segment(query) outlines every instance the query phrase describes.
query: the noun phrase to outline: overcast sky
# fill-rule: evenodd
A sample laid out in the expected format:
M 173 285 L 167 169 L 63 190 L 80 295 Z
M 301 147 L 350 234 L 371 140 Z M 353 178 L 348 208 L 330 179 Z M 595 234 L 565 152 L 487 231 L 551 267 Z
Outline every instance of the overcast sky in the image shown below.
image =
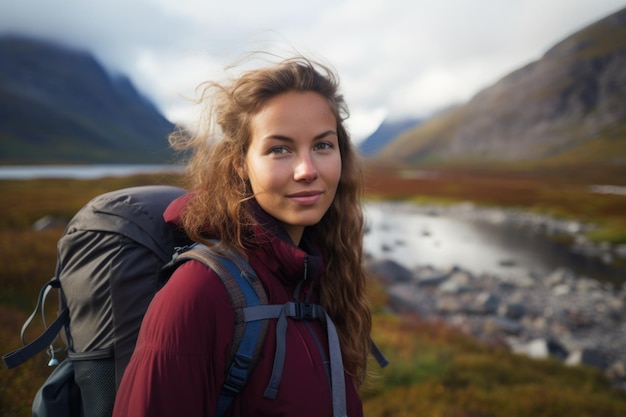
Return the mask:
M 251 51 L 268 50 L 285 54 L 295 50 L 331 64 L 339 74 L 351 112 L 350 129 L 357 140 L 371 132 L 383 118 L 425 117 L 447 106 L 464 101 L 510 72 L 538 58 L 555 43 L 576 31 L 626 6 L 626 0 L 224 0 L 220 1 L 200 0 L 0 0 L 0 31 L 32 35 L 90 51 L 110 70 L 127 75 L 141 92 L 152 100 L 171 122 L 184 122 L 194 115 L 184 97 L 193 96 L 194 88 L 203 80 L 224 78 L 223 69 Z

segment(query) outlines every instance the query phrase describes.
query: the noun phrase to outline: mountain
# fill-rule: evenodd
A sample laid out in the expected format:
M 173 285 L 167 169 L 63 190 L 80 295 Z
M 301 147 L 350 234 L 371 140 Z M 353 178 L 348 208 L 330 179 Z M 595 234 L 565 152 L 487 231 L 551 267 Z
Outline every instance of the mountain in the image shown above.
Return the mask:
M 623 9 L 571 35 L 548 50 L 542 58 L 512 73 L 477 94 L 468 102 L 436 116 L 397 137 L 376 156 L 381 159 L 423 164 L 513 164 L 518 163 L 599 164 L 626 165 L 626 9 Z
M 373 133 L 360 143 L 358 147 L 362 155 L 366 157 L 374 155 L 392 141 L 396 137 L 403 132 L 419 124 L 421 120 L 412 118 L 411 119 L 397 120 L 384 120 L 378 128 Z
M 175 126 L 162 116 L 153 104 L 138 92 L 127 77 L 110 75 L 89 53 L 70 49 L 44 41 L 15 36 L 2 36 L 0 40 L 0 164 L 79 163 L 167 163 L 172 161 L 172 153 L 168 147 L 167 137 Z

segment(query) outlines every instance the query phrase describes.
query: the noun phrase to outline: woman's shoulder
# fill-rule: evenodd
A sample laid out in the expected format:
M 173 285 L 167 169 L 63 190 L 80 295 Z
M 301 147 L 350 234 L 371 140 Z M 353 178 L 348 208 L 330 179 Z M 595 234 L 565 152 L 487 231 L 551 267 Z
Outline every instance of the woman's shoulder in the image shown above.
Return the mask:
M 157 352 L 167 352 L 181 354 L 198 354 L 203 355 L 207 352 L 214 352 L 218 349 L 229 344 L 232 337 L 232 324 L 234 320 L 234 310 L 228 295 L 217 274 L 199 262 L 191 260 L 182 264 L 173 273 L 168 281 L 156 294 L 150 305 L 143 321 L 138 349 L 151 356 Z
M 171 275 L 168 280 L 158 292 L 155 298 L 167 299 L 168 303 L 179 301 L 190 306 L 197 304 L 202 305 L 213 305 L 216 309 L 232 308 L 228 294 L 217 273 L 202 263 L 196 260 L 188 260 L 180 265 Z

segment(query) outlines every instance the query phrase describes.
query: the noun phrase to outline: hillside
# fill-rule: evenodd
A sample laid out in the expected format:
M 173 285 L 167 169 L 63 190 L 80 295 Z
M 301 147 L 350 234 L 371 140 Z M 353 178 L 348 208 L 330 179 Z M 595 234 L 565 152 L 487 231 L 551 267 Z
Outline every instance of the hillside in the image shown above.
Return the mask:
M 138 92 L 126 77 L 110 75 L 89 53 L 69 49 L 42 41 L 11 36 L 0 37 L 0 164 L 77 163 L 163 163 L 172 161 L 172 155 L 168 148 L 167 136 L 175 127 L 159 113 L 155 106 Z
M 418 125 L 421 120 L 414 118 L 408 118 L 410 119 L 394 120 L 384 120 L 376 130 L 362 142 L 360 143 L 358 147 L 362 155 L 366 156 L 366 157 L 374 155 L 383 148 L 390 143 L 393 139 L 407 130 Z
M 557 164 L 626 166 L 626 57 L 626 8 L 571 35 L 548 50 L 542 58 L 512 73 L 480 92 L 468 102 L 436 116 L 397 137 L 377 155 L 378 159 L 436 165 L 515 164 L 542 163 Z

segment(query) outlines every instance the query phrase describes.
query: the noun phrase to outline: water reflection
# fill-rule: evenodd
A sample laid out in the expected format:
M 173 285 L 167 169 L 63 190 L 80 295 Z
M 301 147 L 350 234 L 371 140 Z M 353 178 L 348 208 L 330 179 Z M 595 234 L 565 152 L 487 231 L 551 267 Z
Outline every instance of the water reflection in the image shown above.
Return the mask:
M 493 224 L 485 221 L 463 218 L 433 216 L 407 209 L 405 205 L 395 205 L 388 203 L 370 203 L 365 206 L 368 229 L 364 243 L 366 253 L 375 258 L 390 258 L 410 269 L 428 265 L 441 269 L 447 269 L 457 266 L 476 274 L 489 273 L 512 278 L 526 277 L 530 274 L 544 276 L 561 267 L 567 267 L 577 274 L 605 281 L 624 282 L 625 272 L 595 259 L 572 253 L 567 246 L 553 241 L 544 236 L 518 226 L 503 224 Z
M 84 179 L 94 179 L 106 177 L 120 177 L 138 174 L 150 174 L 155 173 L 178 172 L 182 172 L 182 167 L 174 165 L 127 164 L 94 164 L 90 165 L 35 165 L 13 166 L 0 166 L 0 180 L 5 179 L 13 179 L 26 180 L 40 178 L 61 178 Z

